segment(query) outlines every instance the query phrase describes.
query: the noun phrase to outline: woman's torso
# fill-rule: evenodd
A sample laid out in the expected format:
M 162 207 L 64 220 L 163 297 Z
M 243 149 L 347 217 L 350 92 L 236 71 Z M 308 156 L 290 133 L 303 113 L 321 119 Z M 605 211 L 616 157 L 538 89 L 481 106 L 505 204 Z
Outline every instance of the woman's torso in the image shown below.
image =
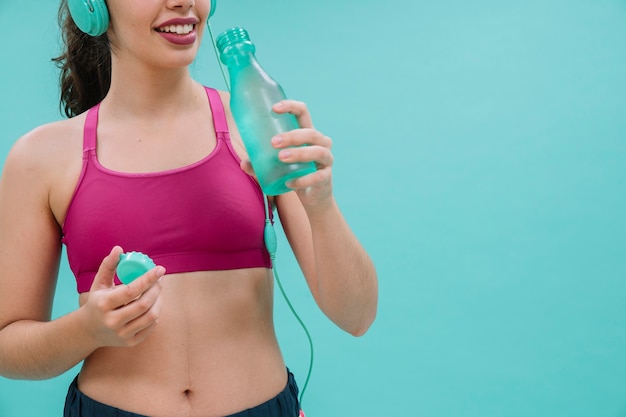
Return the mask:
M 125 410 L 156 417 L 163 416 L 192 416 L 205 417 L 226 415 L 255 406 L 275 396 L 286 384 L 285 366 L 274 333 L 272 321 L 272 276 L 266 269 L 200 272 L 165 276 L 162 280 L 162 294 L 163 305 L 157 327 L 147 340 L 133 348 L 103 348 L 96 351 L 85 361 L 79 379 L 79 388 L 86 395 L 99 401 Z M 83 303 L 87 294 L 80 296 Z
M 93 399 L 128 411 L 151 416 L 200 416 L 205 417 L 225 415 L 254 406 L 271 398 L 284 388 L 287 379 L 285 366 L 273 329 L 273 283 L 270 271 L 265 268 L 248 268 L 225 271 L 202 271 L 167 275 L 161 280 L 163 305 L 158 325 L 152 335 L 144 342 L 134 348 L 100 348 L 85 360 L 79 379 L 79 389 Z M 134 165 L 137 161 L 115 157 L 116 143 L 110 142 L 97 152 L 102 165 L 121 171 L 131 171 L 131 165 L 139 170 L 158 171 L 188 165 L 200 160 L 215 147 L 215 139 L 197 133 L 206 129 L 191 128 L 194 122 L 174 127 L 179 135 L 186 128 L 185 144 L 161 141 L 159 150 L 142 159 L 143 166 Z M 82 115 L 58 124 L 55 133 L 64 138 L 59 143 L 58 154 L 62 160 L 55 168 L 49 202 L 58 223 L 63 224 L 81 171 L 82 127 L 86 118 Z M 149 152 L 141 139 L 125 147 L 128 155 L 137 154 L 139 149 Z M 200 107 L 199 116 L 204 112 L 206 120 L 208 107 Z M 84 304 L 88 293 L 80 295 L 80 305 Z M 177 155 L 175 163 L 168 155 Z M 203 127 L 212 127 L 209 120 Z M 242 147 L 235 146 L 239 154 Z

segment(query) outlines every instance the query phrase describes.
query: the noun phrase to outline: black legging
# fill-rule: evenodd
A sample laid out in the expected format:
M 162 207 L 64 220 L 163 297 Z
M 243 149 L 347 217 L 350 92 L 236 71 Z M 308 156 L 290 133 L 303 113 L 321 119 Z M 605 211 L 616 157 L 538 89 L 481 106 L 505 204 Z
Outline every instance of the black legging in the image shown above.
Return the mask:
M 272 399 L 253 408 L 236 413 L 225 417 L 295 417 L 299 416 L 298 388 L 294 377 L 292 373 L 288 371 L 288 381 L 284 390 Z M 64 417 L 149 417 L 142 415 L 125 411 L 96 401 L 86 396 L 78 390 L 77 381 L 78 377 L 76 377 L 69 388 L 66 400 L 64 412 Z

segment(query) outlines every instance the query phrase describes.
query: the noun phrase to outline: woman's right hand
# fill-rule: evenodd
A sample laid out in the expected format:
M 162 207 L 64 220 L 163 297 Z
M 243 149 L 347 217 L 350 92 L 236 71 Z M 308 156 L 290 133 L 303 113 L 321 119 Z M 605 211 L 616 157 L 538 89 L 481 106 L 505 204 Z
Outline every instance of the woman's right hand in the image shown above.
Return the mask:
M 144 341 L 151 333 L 157 325 L 161 307 L 161 288 L 160 279 L 165 273 L 165 269 L 161 266 L 157 266 L 127 285 L 115 285 L 114 280 L 117 265 L 123 252 L 122 248 L 116 246 L 102 262 L 93 282 L 86 301 L 82 306 L 86 319 L 87 331 L 97 347 L 132 347 Z

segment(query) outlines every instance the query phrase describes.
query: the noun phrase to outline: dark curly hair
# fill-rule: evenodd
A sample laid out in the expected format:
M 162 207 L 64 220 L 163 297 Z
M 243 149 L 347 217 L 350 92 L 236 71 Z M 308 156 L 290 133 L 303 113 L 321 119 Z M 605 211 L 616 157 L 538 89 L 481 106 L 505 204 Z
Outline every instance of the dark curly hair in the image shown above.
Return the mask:
M 67 0 L 62 0 L 59 8 L 58 21 L 61 29 L 64 48 L 61 55 L 53 59 L 60 71 L 60 109 L 68 117 L 72 117 L 82 113 L 100 102 L 105 96 L 110 88 L 111 76 L 111 52 L 109 40 L 106 33 L 96 37 L 83 33 L 75 24 L 69 12 Z

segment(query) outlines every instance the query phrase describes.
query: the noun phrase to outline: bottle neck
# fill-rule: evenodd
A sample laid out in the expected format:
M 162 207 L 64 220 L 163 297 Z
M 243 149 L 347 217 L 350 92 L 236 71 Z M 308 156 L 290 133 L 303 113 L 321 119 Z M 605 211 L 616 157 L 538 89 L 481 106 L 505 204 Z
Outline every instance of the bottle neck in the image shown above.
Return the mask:
M 232 51 L 227 54 L 222 56 L 223 63 L 228 67 L 258 66 L 258 63 L 255 56 L 253 52 L 247 51 L 238 50 L 236 51 Z

